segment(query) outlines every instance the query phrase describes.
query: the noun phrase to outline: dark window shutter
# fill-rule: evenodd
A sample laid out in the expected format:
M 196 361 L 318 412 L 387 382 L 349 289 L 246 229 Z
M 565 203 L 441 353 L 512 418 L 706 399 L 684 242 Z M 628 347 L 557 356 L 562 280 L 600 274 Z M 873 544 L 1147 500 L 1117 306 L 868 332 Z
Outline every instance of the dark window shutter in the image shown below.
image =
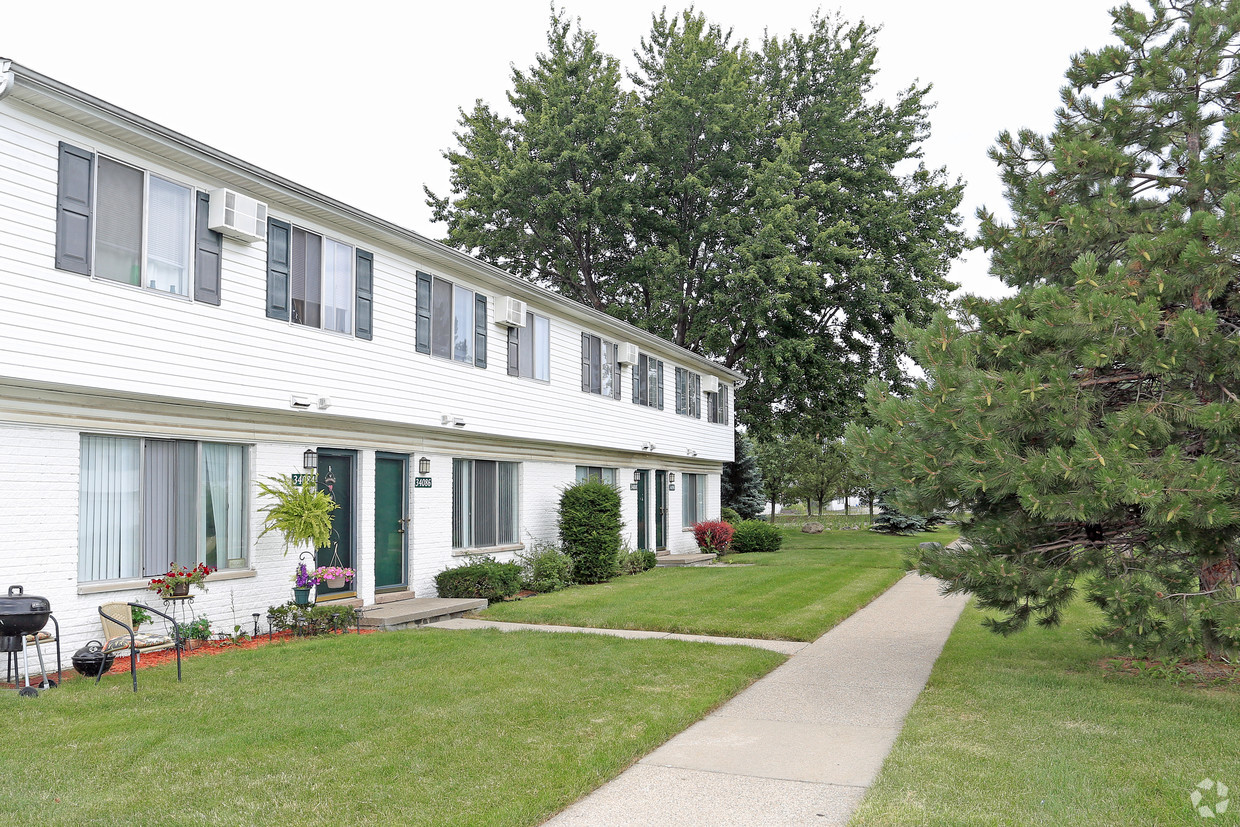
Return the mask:
M 89 276 L 91 268 L 91 234 L 94 154 L 61 142 L 59 146 L 55 264 L 56 268 Z
M 372 253 L 358 249 L 355 256 L 356 302 L 356 325 L 355 334 L 358 339 L 373 340 L 373 286 L 374 258 Z
M 430 275 L 419 271 L 416 275 L 416 315 L 415 348 L 417 352 L 430 354 L 431 338 L 431 299 L 432 279 Z
M 209 228 L 209 194 L 199 191 L 196 202 L 195 273 L 194 300 L 218 306 L 221 302 L 222 243 L 222 234 Z
M 638 362 L 633 365 L 632 370 L 632 403 L 641 403 L 641 398 L 640 389 L 641 379 L 644 374 L 644 366 L 643 361 L 645 357 L 639 356 Z
M 508 328 L 507 343 L 507 374 L 511 376 L 519 376 L 520 371 L 519 356 L 519 332 L 520 328 L 513 327 Z
M 475 366 L 482 368 L 487 368 L 487 339 L 488 335 L 487 296 L 480 294 L 475 294 L 475 339 L 474 343 L 475 361 Z
M 616 401 L 622 399 L 621 390 L 621 367 L 618 358 L 618 344 L 609 344 L 612 349 L 613 381 L 613 397 Z
M 267 304 L 266 315 L 271 318 L 289 321 L 289 289 L 291 237 L 291 226 L 285 222 L 270 217 L 267 222 L 268 228 L 267 259 L 268 266 L 267 277 Z
M 582 335 L 582 390 L 585 392 L 590 392 L 591 385 L 590 380 L 590 350 L 589 346 L 590 336 L 584 332 Z

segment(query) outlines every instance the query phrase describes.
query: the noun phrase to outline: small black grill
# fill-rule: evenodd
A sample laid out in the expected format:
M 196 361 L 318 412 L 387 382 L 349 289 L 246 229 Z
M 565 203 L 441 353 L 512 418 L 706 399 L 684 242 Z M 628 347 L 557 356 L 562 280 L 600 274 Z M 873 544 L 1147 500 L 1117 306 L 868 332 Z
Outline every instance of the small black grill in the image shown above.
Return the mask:
M 17 668 L 18 654 L 24 652 L 24 636 L 35 635 L 35 648 L 43 678 L 42 687 L 46 688 L 57 685 L 48 678 L 37 634 L 44 629 L 52 615 L 49 599 L 43 597 L 26 595 L 21 585 L 9 586 L 7 596 L 0 596 L 0 652 L 5 652 L 10 676 Z M 30 685 L 28 659 L 25 665 L 25 686 L 19 690 L 20 694 L 28 696 L 37 695 L 37 690 Z M 59 673 L 59 636 L 57 627 L 56 641 L 58 668 Z

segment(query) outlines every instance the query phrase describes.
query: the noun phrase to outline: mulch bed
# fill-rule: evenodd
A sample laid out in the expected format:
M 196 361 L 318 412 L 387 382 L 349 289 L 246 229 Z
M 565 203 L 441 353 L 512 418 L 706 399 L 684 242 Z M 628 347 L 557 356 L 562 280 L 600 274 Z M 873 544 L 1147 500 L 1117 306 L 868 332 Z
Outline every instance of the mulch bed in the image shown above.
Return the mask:
M 239 642 L 214 640 L 204 641 L 196 648 L 183 651 L 181 655 L 182 661 L 195 658 L 216 655 L 233 649 L 254 649 L 308 638 L 295 636 L 292 631 L 274 632 L 270 638 L 265 634 Z M 139 670 L 176 662 L 176 651 L 171 649 L 139 654 L 137 665 Z M 129 673 L 130 661 L 128 655 L 116 658 L 107 675 Z M 80 677 L 71 664 L 72 652 L 62 652 L 64 681 Z M 0 680 L 0 690 L 14 688 L 14 683 Z M 359 632 L 364 635 L 375 633 L 378 629 L 364 629 Z M 55 679 L 56 672 L 52 667 L 49 676 Z M 54 667 L 54 648 L 49 666 Z M 31 676 L 31 685 L 36 686 L 36 677 Z M 347 634 L 359 634 L 358 630 L 350 630 Z M 16 685 L 24 688 L 25 682 L 21 681 Z M 48 653 L 45 647 L 45 660 Z
M 1240 687 L 1240 665 L 1216 661 L 1170 661 L 1124 656 L 1116 656 L 1101 660 L 1097 663 L 1106 673 L 1155 678 L 1202 688 L 1211 687 Z

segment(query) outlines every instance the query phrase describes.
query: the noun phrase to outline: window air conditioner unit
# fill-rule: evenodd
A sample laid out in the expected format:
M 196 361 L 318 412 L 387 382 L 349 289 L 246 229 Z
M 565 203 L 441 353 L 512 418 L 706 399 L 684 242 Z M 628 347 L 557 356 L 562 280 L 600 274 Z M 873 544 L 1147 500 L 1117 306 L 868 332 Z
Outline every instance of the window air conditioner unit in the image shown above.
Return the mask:
M 254 243 L 265 239 L 266 235 L 267 205 L 254 199 L 227 189 L 213 189 L 209 194 L 209 208 L 208 225 L 211 230 L 217 231 L 230 238 L 247 243 Z
M 527 303 L 510 297 L 505 297 L 497 312 L 496 323 L 502 325 L 510 327 L 524 327 L 526 323 Z
M 637 344 L 627 343 L 622 343 L 619 347 L 619 362 L 623 365 L 634 365 L 638 363 L 639 350 Z
M 717 377 L 709 376 L 703 376 L 701 379 L 701 391 L 709 393 L 719 393 L 720 382 Z

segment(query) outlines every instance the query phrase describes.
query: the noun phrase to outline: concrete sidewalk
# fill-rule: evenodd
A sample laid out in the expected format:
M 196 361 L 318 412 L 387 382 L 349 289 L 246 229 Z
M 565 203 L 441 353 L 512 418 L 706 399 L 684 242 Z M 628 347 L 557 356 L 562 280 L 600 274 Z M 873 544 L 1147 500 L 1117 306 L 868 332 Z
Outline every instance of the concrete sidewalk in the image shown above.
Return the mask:
M 939 597 L 936 582 L 911 573 L 865 608 L 791 656 L 788 661 L 716 711 L 637 762 L 624 773 L 545 823 L 554 827 L 666 827 L 689 825 L 742 827 L 845 824 L 881 766 L 967 599 Z

